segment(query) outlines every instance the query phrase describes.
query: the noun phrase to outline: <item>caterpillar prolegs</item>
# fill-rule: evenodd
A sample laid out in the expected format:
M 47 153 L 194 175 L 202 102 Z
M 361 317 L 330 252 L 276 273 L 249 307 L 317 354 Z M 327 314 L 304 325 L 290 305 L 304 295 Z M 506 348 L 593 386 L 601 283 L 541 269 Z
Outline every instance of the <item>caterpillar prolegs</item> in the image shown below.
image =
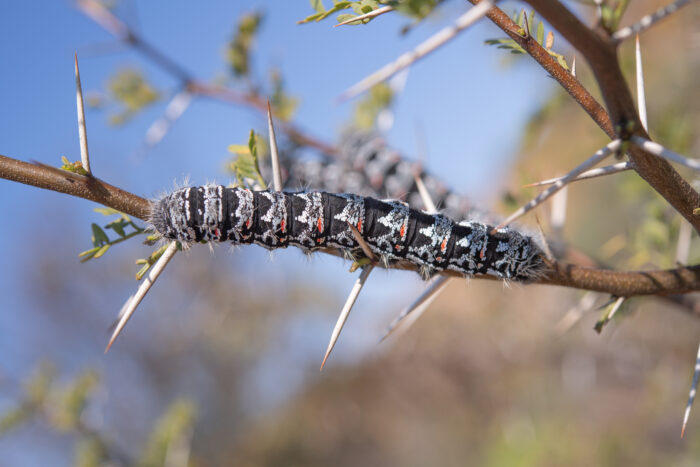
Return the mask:
M 456 222 L 441 214 L 431 214 L 411 208 L 399 201 L 384 201 L 352 194 L 334 194 L 316 191 L 298 192 L 253 191 L 242 188 L 228 188 L 218 184 L 180 189 L 153 202 L 151 221 L 155 230 L 165 238 L 188 244 L 195 242 L 231 242 L 235 244 L 255 243 L 269 249 L 283 248 L 292 245 L 307 251 L 330 247 L 350 252 L 359 251 L 360 247 L 348 224 L 355 226 L 373 252 L 387 262 L 409 260 L 428 276 L 447 269 L 457 271 L 465 275 L 486 274 L 516 281 L 530 281 L 538 277 L 544 268 L 541 250 L 532 238 L 510 228 L 500 229 L 492 233 L 492 226 L 472 221 Z

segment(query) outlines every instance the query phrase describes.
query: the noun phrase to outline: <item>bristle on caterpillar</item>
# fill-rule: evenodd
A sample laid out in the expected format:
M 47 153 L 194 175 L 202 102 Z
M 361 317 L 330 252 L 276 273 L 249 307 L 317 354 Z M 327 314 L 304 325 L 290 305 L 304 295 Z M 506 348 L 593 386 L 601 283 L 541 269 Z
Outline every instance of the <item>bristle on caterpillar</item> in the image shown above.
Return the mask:
M 154 230 L 166 239 L 178 241 L 186 245 L 196 242 L 230 242 L 234 244 L 257 244 L 269 249 L 284 248 L 291 245 L 308 252 L 323 248 L 336 248 L 353 256 L 360 255 L 360 247 L 348 224 L 355 226 L 375 255 L 389 261 L 410 260 L 426 278 L 443 270 L 454 270 L 467 276 L 485 274 L 505 279 L 526 282 L 536 279 L 544 271 L 543 252 L 532 238 L 508 227 L 492 232 L 493 227 L 474 221 L 456 222 L 441 214 L 431 214 L 411 208 L 401 201 L 384 201 L 352 194 L 334 194 L 316 191 L 296 192 L 254 191 L 242 188 L 227 188 L 219 184 L 179 189 L 152 203 L 151 222 Z

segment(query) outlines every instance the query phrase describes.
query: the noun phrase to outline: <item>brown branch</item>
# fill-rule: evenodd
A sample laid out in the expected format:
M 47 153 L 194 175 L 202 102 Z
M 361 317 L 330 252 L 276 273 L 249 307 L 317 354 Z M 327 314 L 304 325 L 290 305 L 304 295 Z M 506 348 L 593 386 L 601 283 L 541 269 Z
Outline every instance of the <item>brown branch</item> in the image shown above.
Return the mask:
M 551 264 L 542 278 L 533 283 L 547 284 L 608 293 L 618 296 L 681 294 L 700 290 L 700 266 L 683 267 L 670 270 L 640 271 L 616 271 L 583 267 L 557 262 Z M 31 164 L 0 155 L 0 178 L 34 186 L 94 201 L 143 220 L 148 220 L 152 204 L 146 199 L 122 190 L 94 177 L 79 175 L 42 164 Z M 414 264 L 407 262 L 399 262 L 387 266 L 393 269 L 418 270 Z M 343 257 L 342 252 L 336 249 L 322 249 L 323 252 Z M 461 277 L 461 275 L 453 271 L 445 271 L 445 275 Z M 480 278 L 498 280 L 492 276 L 476 276 Z
M 523 37 L 519 32 L 522 28 L 498 7 L 492 7 L 486 16 L 516 42 L 561 85 L 611 139 L 615 138 L 614 127 L 607 112 L 572 74 L 563 67 L 531 36 Z M 473 4 L 478 4 L 483 0 L 468 0 Z
M 92 176 L 84 176 L 41 164 L 32 164 L 0 155 L 0 177 L 9 180 L 78 197 L 99 203 L 143 220 L 147 220 L 150 214 L 150 202 L 146 199 L 130 193 L 108 184 Z
M 617 59 L 617 42 L 605 31 L 601 28 L 593 30 L 587 27 L 560 2 L 551 0 L 525 0 L 570 42 L 584 57 L 590 65 L 599 86 L 611 118 L 621 129 L 632 123 L 634 128 L 631 134 L 616 136 L 626 139 L 632 136 L 640 136 L 650 140 L 639 119 L 631 93 L 627 85 Z M 693 215 L 693 210 L 700 206 L 700 196 L 667 161 L 632 146 L 628 154 L 633 166 L 639 175 L 673 206 L 700 233 L 700 216 Z M 623 132 L 617 129 L 616 133 Z

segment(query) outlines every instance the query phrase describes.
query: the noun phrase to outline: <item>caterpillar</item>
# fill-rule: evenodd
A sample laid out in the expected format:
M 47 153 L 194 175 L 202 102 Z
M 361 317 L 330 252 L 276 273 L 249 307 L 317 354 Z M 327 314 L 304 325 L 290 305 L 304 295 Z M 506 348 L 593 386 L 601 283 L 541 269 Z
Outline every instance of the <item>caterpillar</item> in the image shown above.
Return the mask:
M 406 160 L 395 150 L 387 146 L 382 137 L 370 132 L 354 131 L 346 134 L 339 143 L 339 157 L 335 159 L 326 158 L 304 159 L 296 157 L 285 161 L 286 170 L 289 175 L 286 185 L 291 188 L 309 187 L 335 193 L 347 191 L 368 196 L 407 200 L 410 206 L 424 206 L 416 184 L 416 176 L 422 180 L 430 196 L 443 213 L 454 219 L 475 219 L 488 223 L 499 223 L 497 216 L 478 209 L 466 198 L 449 189 L 437 178 L 420 168 L 413 162 Z
M 354 194 L 334 194 L 318 191 L 300 192 L 253 191 L 243 188 L 230 188 L 218 185 L 181 188 L 152 203 L 151 225 L 163 238 L 189 245 L 195 242 L 231 242 L 235 244 L 257 244 L 269 249 L 284 248 L 291 245 L 308 252 L 323 248 L 335 248 L 354 256 L 361 249 L 350 227 L 354 226 L 373 252 L 387 264 L 405 259 L 416 266 L 425 278 L 443 270 L 454 270 L 466 276 L 485 274 L 511 280 L 527 282 L 538 278 L 545 269 L 542 250 L 531 237 L 508 227 L 493 232 L 491 226 L 475 221 L 456 222 L 442 214 L 431 214 L 408 207 L 406 203 L 393 200 L 383 201 Z

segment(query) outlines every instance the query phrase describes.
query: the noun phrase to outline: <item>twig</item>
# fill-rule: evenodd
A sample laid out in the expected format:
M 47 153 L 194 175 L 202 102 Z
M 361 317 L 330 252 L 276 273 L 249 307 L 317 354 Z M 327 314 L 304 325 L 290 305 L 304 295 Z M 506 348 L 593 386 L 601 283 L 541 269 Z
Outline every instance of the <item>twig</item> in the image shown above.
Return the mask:
M 683 438 L 685 432 L 692 407 L 697 391 L 698 383 L 700 379 L 700 345 L 698 351 L 696 358 L 696 362 L 694 368 L 694 372 L 690 391 L 688 400 L 684 414 L 681 433 L 681 438 Z
M 637 102 L 640 121 L 647 132 L 648 130 L 647 110 L 646 106 L 645 91 L 643 71 L 641 51 L 639 37 L 637 33 L 635 47 L 637 92 Z
M 167 105 L 162 116 L 152 123 L 152 125 L 147 129 L 144 140 L 144 144 L 146 148 L 151 148 L 160 142 L 167 133 L 174 122 L 178 120 L 184 113 L 192 102 L 192 95 L 186 87 L 173 97 Z
M 76 84 L 76 89 L 77 111 L 79 131 L 79 136 L 82 166 L 88 174 L 91 174 L 88 147 L 86 125 L 84 105 L 81 82 L 78 64 L 77 52 L 74 57 Z
M 621 146 L 621 141 L 617 139 L 608 144 L 584 162 L 575 168 L 539 195 L 525 205 L 520 208 L 497 226 L 495 229 L 499 229 L 509 224 L 546 200 L 561 189 L 578 175 L 590 168 L 618 150 Z
M 616 41 L 622 41 L 631 36 L 644 30 L 673 13 L 690 2 L 690 0 L 676 0 L 676 1 L 666 6 L 659 9 L 655 12 L 640 19 L 640 21 L 635 24 L 616 31 L 612 36 Z
M 638 136 L 633 136 L 630 140 L 641 149 L 650 153 L 656 156 L 661 157 L 685 166 L 694 170 L 700 170 L 700 160 L 688 158 L 672 151 L 655 142 L 653 142 L 645 138 Z
M 394 9 L 392 6 L 383 6 L 385 7 L 378 8 L 365 14 L 354 17 L 337 24 L 333 26 L 336 27 L 353 23 L 367 19 L 370 19 L 391 11 Z
M 402 55 L 394 61 L 386 65 L 372 74 L 351 87 L 342 94 L 339 98 L 341 100 L 346 100 L 366 91 L 375 85 L 387 79 L 399 71 L 409 66 L 454 38 L 459 33 L 483 17 L 494 4 L 492 0 L 482 0 L 479 4 L 469 10 L 457 19 L 454 25 L 444 28 L 440 31 L 419 45 L 413 50 Z
M 374 268 L 374 264 L 369 264 L 364 267 L 360 275 L 352 289 L 339 316 L 331 336 L 330 341 L 320 368 L 322 371 L 328 358 L 336 343 L 342 329 L 353 306 L 369 275 Z
M 594 169 L 582 173 L 570 181 L 571 182 L 594 178 L 612 174 L 632 169 L 630 162 L 621 162 L 615 164 Z M 524 185 L 524 187 L 534 187 L 546 185 L 550 185 L 559 181 L 563 180 L 566 176 L 553 178 L 542 181 Z
M 174 255 L 177 251 L 177 242 L 173 241 L 154 265 L 147 277 L 143 280 L 134 296 L 130 300 L 126 309 L 123 313 L 105 349 L 105 353 L 107 353 L 118 336 L 145 296 Z
M 401 312 L 388 326 L 380 340 L 381 343 L 383 341 L 398 328 L 401 323 L 405 324 L 402 328 L 402 333 L 409 329 L 412 324 L 416 321 L 444 289 L 450 278 L 446 276 L 438 276 L 432 280 L 430 284 L 417 299 Z M 409 316 L 411 318 L 406 320 Z
M 194 78 L 186 69 L 158 50 L 135 33 L 122 21 L 98 2 L 94 0 L 78 0 L 77 5 L 80 10 L 108 32 L 131 47 L 180 81 L 182 87 L 186 88 L 194 95 L 205 96 L 223 102 L 249 107 L 262 113 L 266 111 L 265 101 L 255 93 L 245 93 L 218 85 L 204 83 Z M 280 127 L 295 144 L 312 147 L 330 156 L 338 154 L 336 148 L 304 132 L 299 128 L 290 123 L 283 123 Z
M 495 5 L 486 15 L 493 23 L 501 29 L 522 48 L 554 79 L 559 83 L 566 92 L 570 95 L 610 138 L 614 139 L 616 136 L 612 122 L 608 113 L 603 107 L 572 74 L 559 64 L 555 58 L 532 37 L 525 38 L 519 32 L 522 28 L 516 23 L 502 10 Z M 476 6 L 484 0 L 468 0 Z
M 273 183 L 275 191 L 282 191 L 283 187 L 279 159 L 278 150 L 272 117 L 272 113 L 269 100 L 267 102 L 267 115 L 270 147 L 271 161 L 273 176 Z

